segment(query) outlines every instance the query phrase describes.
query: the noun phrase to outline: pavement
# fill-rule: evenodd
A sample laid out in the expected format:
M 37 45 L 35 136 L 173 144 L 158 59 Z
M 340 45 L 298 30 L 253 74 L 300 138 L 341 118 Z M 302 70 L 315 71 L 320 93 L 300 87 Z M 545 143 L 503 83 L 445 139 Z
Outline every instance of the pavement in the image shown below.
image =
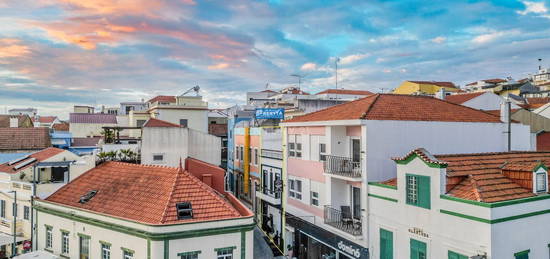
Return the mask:
M 261 231 L 256 227 L 254 230 L 254 258 L 257 259 L 283 259 L 286 257 L 282 256 L 274 257 L 271 249 L 267 243 L 268 242 L 264 240 L 264 235 L 262 231 Z

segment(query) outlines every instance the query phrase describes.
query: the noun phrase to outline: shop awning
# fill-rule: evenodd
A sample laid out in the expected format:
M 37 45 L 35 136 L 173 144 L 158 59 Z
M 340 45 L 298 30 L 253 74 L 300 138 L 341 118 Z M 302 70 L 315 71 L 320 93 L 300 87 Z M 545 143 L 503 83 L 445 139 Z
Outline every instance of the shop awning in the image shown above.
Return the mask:
M 13 236 L 5 233 L 1 233 L 0 231 L 0 246 L 4 245 L 8 245 L 13 243 Z M 16 237 L 16 242 L 20 242 L 26 240 L 25 238 L 21 237 Z
M 38 250 L 40 251 L 36 251 L 24 254 L 14 257 L 14 259 L 38 259 L 36 258 L 43 259 L 58 259 L 59 257 L 53 254 L 46 251 L 44 251 Z

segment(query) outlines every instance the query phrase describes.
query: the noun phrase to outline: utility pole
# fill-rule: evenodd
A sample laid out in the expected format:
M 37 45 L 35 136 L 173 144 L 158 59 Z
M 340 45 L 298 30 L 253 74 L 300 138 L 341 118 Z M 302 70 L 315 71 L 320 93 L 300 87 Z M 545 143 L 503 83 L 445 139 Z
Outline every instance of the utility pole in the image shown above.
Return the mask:
M 301 90 L 301 80 L 304 76 L 305 75 L 296 74 L 292 74 L 289 76 L 297 77 L 298 79 L 298 89 Z
M 541 64 L 542 59 L 540 58 L 538 59 L 539 63 L 539 67 L 538 67 L 540 71 L 542 69 Z
M 14 193 L 14 202 L 12 207 L 13 219 L 13 224 L 12 228 L 13 234 L 12 232 L 13 238 L 12 249 L 12 253 L 11 257 L 15 257 L 16 255 L 16 231 L 17 213 L 17 191 L 13 190 L 14 191 L 9 191 L 9 193 Z

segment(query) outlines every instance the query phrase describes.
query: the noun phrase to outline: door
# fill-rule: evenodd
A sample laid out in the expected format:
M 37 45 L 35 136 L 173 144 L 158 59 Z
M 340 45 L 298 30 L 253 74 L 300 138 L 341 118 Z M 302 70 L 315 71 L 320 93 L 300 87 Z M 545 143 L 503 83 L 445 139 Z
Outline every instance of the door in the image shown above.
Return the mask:
M 393 259 L 393 233 L 389 231 L 382 229 L 380 229 L 380 259 Z
M 416 240 L 412 239 L 410 241 L 410 259 L 427 259 L 426 247 L 426 243 Z
M 67 170 L 67 168 L 63 167 L 52 167 L 51 170 L 52 174 L 51 177 L 51 181 L 54 182 L 64 182 L 64 179 L 65 173 Z
M 351 187 L 352 191 L 351 195 L 352 199 L 352 209 L 353 217 L 356 219 L 360 220 L 361 218 L 361 194 L 361 189 L 357 187 Z
M 361 151 L 360 144 L 360 139 L 352 139 L 352 161 L 355 162 L 360 162 L 360 149 Z

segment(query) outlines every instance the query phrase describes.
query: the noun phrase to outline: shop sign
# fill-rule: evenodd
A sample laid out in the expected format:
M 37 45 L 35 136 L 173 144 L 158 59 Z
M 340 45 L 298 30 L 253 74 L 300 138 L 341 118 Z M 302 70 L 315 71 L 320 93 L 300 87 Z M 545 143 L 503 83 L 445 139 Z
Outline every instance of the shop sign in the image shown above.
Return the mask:
M 426 238 L 430 238 L 429 234 L 424 232 L 423 229 L 421 229 L 416 227 L 412 227 L 414 228 L 409 228 L 408 230 L 410 233 L 415 234 L 422 237 Z
M 284 108 L 257 108 L 255 111 L 255 118 L 258 119 L 284 119 Z
M 338 249 L 339 249 L 344 252 L 357 258 L 359 258 L 361 257 L 361 253 L 359 248 L 355 248 L 352 244 L 346 245 L 343 241 L 339 241 L 341 242 L 338 242 Z

